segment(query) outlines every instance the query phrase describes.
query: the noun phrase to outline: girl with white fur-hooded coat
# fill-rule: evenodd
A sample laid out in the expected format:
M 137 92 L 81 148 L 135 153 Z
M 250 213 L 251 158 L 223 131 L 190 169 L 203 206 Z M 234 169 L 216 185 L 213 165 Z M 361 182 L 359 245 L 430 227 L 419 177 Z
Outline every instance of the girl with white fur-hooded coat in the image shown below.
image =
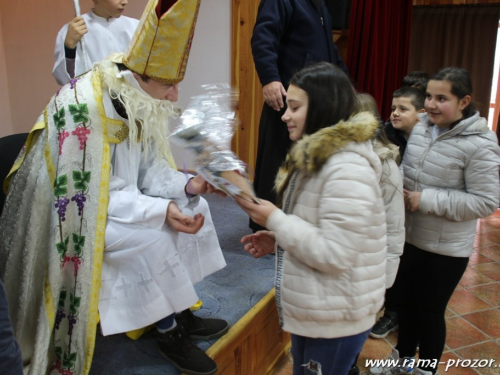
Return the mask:
M 381 163 L 371 144 L 371 140 L 378 128 L 378 121 L 368 112 L 356 113 L 356 96 L 348 78 L 341 70 L 329 63 L 319 63 L 302 69 L 292 79 L 287 95 L 287 110 L 283 117 L 294 145 L 278 175 L 276 183 L 281 210 L 265 199 L 257 204 L 237 198 L 238 203 L 254 221 L 272 230 L 259 232 L 241 238 L 246 250 L 256 258 L 272 252 L 277 244 L 276 298 L 280 320 L 284 330 L 292 333 L 292 352 L 294 359 L 294 374 L 304 374 L 320 365 L 323 374 L 346 374 L 365 341 L 383 302 L 386 277 L 386 228 L 385 211 L 380 189 Z

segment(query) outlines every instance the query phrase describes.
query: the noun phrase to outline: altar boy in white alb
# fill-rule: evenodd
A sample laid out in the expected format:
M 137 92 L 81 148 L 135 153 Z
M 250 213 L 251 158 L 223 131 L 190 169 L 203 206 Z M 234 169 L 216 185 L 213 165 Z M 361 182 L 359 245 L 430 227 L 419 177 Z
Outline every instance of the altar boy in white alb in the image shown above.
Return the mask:
M 93 63 L 101 61 L 113 52 L 125 52 L 136 29 L 139 21 L 122 15 L 129 0 L 92 0 L 94 4 L 91 11 L 78 17 L 62 27 L 57 36 L 54 54 L 55 63 L 53 69 L 53 74 L 57 82 L 61 85 L 68 83 L 71 79 L 91 69 Z M 81 42 L 83 37 L 85 41 L 86 61 L 84 57 Z

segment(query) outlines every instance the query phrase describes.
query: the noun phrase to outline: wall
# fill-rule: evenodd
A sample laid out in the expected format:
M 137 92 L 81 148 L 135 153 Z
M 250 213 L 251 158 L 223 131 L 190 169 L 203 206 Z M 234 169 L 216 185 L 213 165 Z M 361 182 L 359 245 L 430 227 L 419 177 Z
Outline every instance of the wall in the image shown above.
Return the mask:
M 59 87 L 52 76 L 53 54 L 55 38 L 60 28 L 74 17 L 73 1 L 67 0 L 52 0 L 48 1 L 32 0 L 15 1 L 9 0 L 0 0 L 0 109 L 1 113 L 0 136 L 21 132 L 26 132 L 30 130 L 51 96 L 56 92 Z M 230 82 L 230 0 L 202 0 L 197 27 L 193 41 L 191 54 L 187 68 L 186 79 L 180 84 L 181 96 L 179 104 L 185 107 L 190 97 L 199 92 L 199 86 L 204 83 L 219 82 Z M 124 15 L 136 18 L 140 17 L 148 0 L 130 0 Z M 80 0 L 82 13 L 89 11 L 92 5 L 92 0 Z M 174 150 L 175 159 L 182 164 L 184 159 L 189 159 L 182 151 Z
M 185 77 L 179 86 L 179 106 L 186 108 L 191 97 L 201 93 L 200 86 L 209 83 L 231 83 L 231 0 L 202 0 L 197 24 Z M 192 156 L 172 144 L 172 151 L 178 167 L 182 168 L 185 162 L 188 169 L 192 169 Z
M 3 37 L 1 23 L 1 17 L 0 19 L 0 137 L 14 133 L 13 132 L 12 123 L 12 119 L 10 107 L 10 100 L 9 95 L 6 64 L 3 43 Z

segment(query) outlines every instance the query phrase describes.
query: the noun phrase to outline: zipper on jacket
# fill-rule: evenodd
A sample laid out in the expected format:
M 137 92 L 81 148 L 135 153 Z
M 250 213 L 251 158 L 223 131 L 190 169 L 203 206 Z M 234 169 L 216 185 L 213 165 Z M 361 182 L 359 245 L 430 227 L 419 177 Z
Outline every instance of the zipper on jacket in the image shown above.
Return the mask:
M 415 175 L 415 187 L 414 185 L 415 190 L 419 189 L 419 191 L 422 191 L 420 184 L 418 181 L 419 176 L 422 170 L 423 162 L 431 148 L 437 139 L 433 140 L 432 139 L 432 135 L 430 135 L 431 137 L 431 141 L 422 155 L 421 159 L 419 160 L 418 167 L 417 171 Z M 429 132 L 431 130 L 427 129 L 424 131 Z
M 418 179 L 422 169 L 423 162 L 426 157 L 426 156 L 430 150 L 431 147 L 433 142 L 430 143 L 428 147 L 427 147 L 420 160 L 419 159 L 418 167 L 417 171 L 415 175 L 415 189 L 421 192 L 422 191 L 420 183 Z
M 275 296 L 277 307 L 280 327 L 283 327 L 284 322 L 282 305 L 281 302 L 281 293 L 283 280 L 284 258 L 284 250 L 278 245 L 276 257 L 276 265 L 275 288 Z M 294 171 L 291 179 L 289 183 L 288 192 L 286 196 L 285 203 L 283 209 L 284 214 L 289 214 L 291 202 L 292 195 L 294 194 L 296 183 L 299 173 L 298 171 Z

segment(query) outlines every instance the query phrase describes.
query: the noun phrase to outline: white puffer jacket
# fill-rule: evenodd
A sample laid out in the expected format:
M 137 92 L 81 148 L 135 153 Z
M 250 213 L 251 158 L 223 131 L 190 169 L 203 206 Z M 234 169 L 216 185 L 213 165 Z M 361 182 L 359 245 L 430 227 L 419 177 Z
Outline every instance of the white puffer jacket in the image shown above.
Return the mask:
M 402 177 L 396 161 L 399 156 L 399 148 L 393 144 L 385 145 L 375 139 L 372 142 L 374 150 L 379 157 L 382 163 L 382 172 L 380 180 L 380 185 L 386 213 L 387 235 L 387 254 L 386 277 L 386 288 L 390 288 L 394 283 L 397 273 L 400 261 L 400 257 L 403 252 L 405 240 L 405 212 Z
M 386 262 L 386 225 L 384 205 L 379 185 L 381 170 L 380 160 L 373 150 L 371 140 L 379 124 L 369 112 L 362 112 L 332 127 L 322 129 L 300 140 L 293 148 L 277 177 L 277 191 L 283 193 L 283 210 L 275 210 L 267 220 L 266 227 L 275 232 L 279 247 L 276 259 L 277 264 L 276 292 L 279 315 L 284 330 L 302 336 L 320 338 L 333 338 L 355 335 L 371 328 L 384 299 Z
M 405 189 L 422 192 L 418 211 L 411 213 L 407 211 L 406 222 L 406 241 L 421 249 L 446 256 L 459 257 L 469 257 L 472 253 L 477 219 L 491 215 L 499 206 L 499 177 L 500 151 L 495 134 L 488 128 L 486 120 L 477 113 L 462 121 L 452 129 L 440 135 L 433 141 L 431 137 L 432 126 L 426 114 L 421 115 L 421 122 L 414 127 L 408 142 L 402 166 Z

